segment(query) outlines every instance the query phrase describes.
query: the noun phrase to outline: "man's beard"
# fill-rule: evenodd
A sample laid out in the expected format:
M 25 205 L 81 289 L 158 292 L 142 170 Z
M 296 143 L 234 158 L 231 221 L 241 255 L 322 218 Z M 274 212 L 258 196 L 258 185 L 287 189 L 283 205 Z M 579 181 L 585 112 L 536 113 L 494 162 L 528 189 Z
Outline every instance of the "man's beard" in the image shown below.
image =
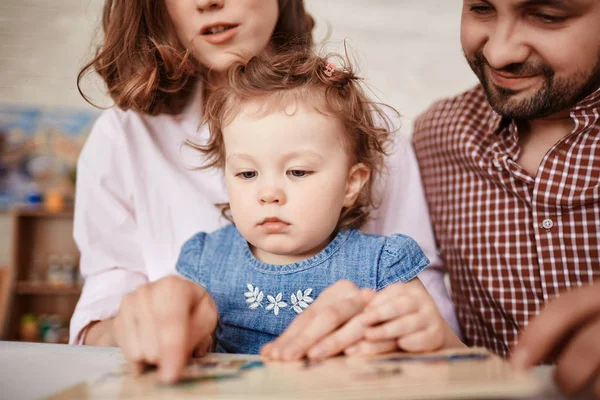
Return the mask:
M 485 73 L 486 67 L 491 69 L 482 52 L 478 52 L 472 60 L 465 56 L 471 68 L 480 80 L 490 104 L 497 113 L 508 118 L 526 120 L 546 117 L 572 107 L 600 87 L 600 57 L 590 76 L 584 76 L 580 74 L 560 79 L 556 78 L 555 72 L 550 66 L 543 64 L 531 64 L 527 63 L 511 64 L 501 69 L 494 71 L 517 76 L 541 76 L 544 80 L 543 87 L 528 97 L 518 100 L 514 98 L 518 91 L 496 86 Z

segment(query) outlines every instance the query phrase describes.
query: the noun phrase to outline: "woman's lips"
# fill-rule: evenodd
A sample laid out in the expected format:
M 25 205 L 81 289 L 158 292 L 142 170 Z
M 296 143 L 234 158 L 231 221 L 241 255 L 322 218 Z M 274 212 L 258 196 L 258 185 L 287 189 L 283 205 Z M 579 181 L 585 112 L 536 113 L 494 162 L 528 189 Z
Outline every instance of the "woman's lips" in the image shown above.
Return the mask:
M 214 44 L 222 44 L 227 42 L 231 40 L 237 33 L 238 29 L 238 25 L 227 25 L 231 27 L 221 32 L 217 33 L 207 33 L 211 27 L 203 28 L 201 35 L 203 39 L 209 43 Z M 214 26 L 220 26 L 218 25 L 211 25 Z

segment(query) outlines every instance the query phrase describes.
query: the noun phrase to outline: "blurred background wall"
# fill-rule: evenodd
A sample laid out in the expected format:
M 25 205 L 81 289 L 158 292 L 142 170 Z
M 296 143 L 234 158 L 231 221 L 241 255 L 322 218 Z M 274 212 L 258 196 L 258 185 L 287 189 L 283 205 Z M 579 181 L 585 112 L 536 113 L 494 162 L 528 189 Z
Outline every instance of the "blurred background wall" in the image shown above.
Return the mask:
M 397 108 L 403 115 L 403 134 L 411 135 L 413 119 L 435 99 L 457 93 L 476 83 L 462 55 L 458 37 L 462 0 L 305 0 L 307 7 L 317 22 L 315 37 L 318 42 L 328 37 L 328 49 L 341 50 L 344 38 L 348 40 L 352 53 L 367 83 L 379 99 Z M 90 45 L 98 32 L 103 0 L 0 0 L 0 102 L 13 104 L 43 106 L 91 107 L 80 97 L 76 85 L 76 77 L 79 69 L 92 53 Z M 9 263 L 9 219 L 6 214 L 0 214 L 0 267 Z M 107 105 L 111 102 L 103 93 L 103 86 L 98 80 L 87 79 L 85 88 L 99 104 Z

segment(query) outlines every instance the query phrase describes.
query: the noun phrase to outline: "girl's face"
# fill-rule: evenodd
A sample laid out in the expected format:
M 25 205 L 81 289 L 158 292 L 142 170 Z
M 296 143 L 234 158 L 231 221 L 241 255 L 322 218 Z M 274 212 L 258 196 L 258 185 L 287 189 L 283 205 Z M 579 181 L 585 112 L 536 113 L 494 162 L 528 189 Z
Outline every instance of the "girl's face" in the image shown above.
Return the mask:
M 176 30 L 177 35 L 183 46 L 192 50 L 195 57 L 204 67 L 218 71 L 222 71 L 235 61 L 244 61 L 256 55 L 267 48 L 278 19 L 278 0 L 164 0 L 168 14 Z
M 337 225 L 342 209 L 353 205 L 362 187 L 369 177 L 369 171 L 361 164 L 353 165 L 342 142 L 345 132 L 343 124 L 336 118 L 322 114 L 309 105 L 298 103 L 293 113 L 288 113 L 283 110 L 265 114 L 256 112 L 261 106 L 259 100 L 243 104 L 239 113 L 223 131 L 226 154 L 225 177 L 233 219 L 240 232 L 251 245 L 255 255 L 259 260 L 272 264 L 288 264 L 313 256 L 327 245 Z

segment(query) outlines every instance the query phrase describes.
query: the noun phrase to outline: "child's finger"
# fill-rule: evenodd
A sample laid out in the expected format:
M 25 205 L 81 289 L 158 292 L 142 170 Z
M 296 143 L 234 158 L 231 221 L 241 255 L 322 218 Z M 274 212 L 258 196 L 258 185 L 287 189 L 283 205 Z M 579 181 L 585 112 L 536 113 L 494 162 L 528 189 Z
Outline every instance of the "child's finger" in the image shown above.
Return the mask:
M 263 348 L 260 354 L 265 357 L 277 360 L 281 359 L 284 349 L 288 348 L 291 343 L 309 327 L 311 329 L 321 312 L 334 305 L 350 301 L 351 302 L 361 302 L 361 312 L 364 307 L 365 302 L 356 296 L 361 296 L 361 292 L 354 283 L 347 281 L 340 281 L 324 290 L 312 304 L 293 320 L 286 330 L 275 340 Z M 336 329 L 338 325 L 334 326 L 329 326 L 330 330 Z M 358 298 L 353 301 L 353 296 Z
M 443 344 L 444 337 L 441 330 L 430 329 L 426 329 L 398 338 L 397 341 L 398 347 L 403 350 L 409 352 L 425 352 L 439 349 Z
M 273 341 L 265 345 L 261 351 L 261 356 L 275 360 L 280 360 L 282 356 L 282 352 L 286 348 L 288 343 L 301 333 L 304 327 L 309 326 L 318 314 L 319 305 L 316 303 L 304 310 L 302 314 L 298 315 L 281 335 Z
M 352 282 L 346 281 L 340 281 L 325 289 L 313 303 L 292 321 L 288 328 L 284 331 L 274 343 L 281 343 L 289 338 L 294 337 L 302 331 L 306 325 L 308 323 L 316 317 L 321 310 L 326 308 L 330 305 L 345 298 L 351 297 L 361 292 Z
M 366 304 L 370 303 L 377 295 L 377 292 L 371 289 L 367 288 L 364 288 L 359 291 L 363 300 Z
M 381 291 L 376 294 L 376 295 L 367 306 L 366 310 L 377 307 L 389 302 L 396 297 L 407 294 L 408 290 L 403 283 L 396 283 L 385 288 Z
M 414 333 L 428 328 L 429 322 L 421 313 L 414 313 L 391 321 L 378 326 L 368 328 L 365 333 L 365 338 L 370 341 L 375 341 L 393 339 Z
M 366 356 L 371 355 L 382 354 L 396 351 L 398 348 L 397 344 L 395 340 L 389 340 L 379 341 L 373 342 L 364 340 L 360 342 L 355 345 L 348 348 L 344 351 L 346 355 L 351 356 Z
M 359 320 L 355 318 L 346 323 L 344 326 L 323 339 L 308 351 L 307 356 L 311 359 L 320 359 L 329 357 L 341 353 L 346 348 L 362 339 L 364 337 L 365 327 Z
M 370 306 L 358 317 L 365 326 L 370 326 L 394 319 L 406 315 L 414 313 L 419 310 L 419 305 L 415 298 L 408 296 L 401 295 L 401 296 L 391 299 L 386 303 L 374 307 Z
M 364 303 L 361 298 L 359 293 L 356 295 L 331 305 L 318 313 L 310 325 L 305 326 L 300 333 L 283 344 L 281 358 L 286 361 L 298 360 L 304 356 L 310 348 L 328 334 L 332 332 L 358 314 L 364 309 Z

